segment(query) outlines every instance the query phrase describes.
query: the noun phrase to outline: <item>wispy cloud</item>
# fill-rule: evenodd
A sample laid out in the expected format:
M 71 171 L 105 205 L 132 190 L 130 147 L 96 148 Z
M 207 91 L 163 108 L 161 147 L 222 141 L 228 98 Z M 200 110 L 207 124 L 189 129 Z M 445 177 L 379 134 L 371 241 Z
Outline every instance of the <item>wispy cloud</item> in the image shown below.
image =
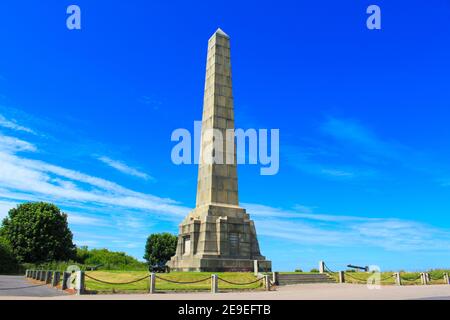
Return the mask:
M 5 217 L 6 217 L 10 209 L 16 207 L 17 203 L 18 202 L 6 201 L 0 200 L 0 222 Z
M 1 132 L 0 134 L 0 150 L 12 152 L 28 151 L 33 152 L 37 150 L 36 147 L 32 144 L 26 141 L 13 137 L 1 135 Z
M 125 208 L 147 211 L 164 215 L 173 215 L 178 216 L 185 215 L 189 210 L 173 200 L 143 193 L 137 192 L 105 179 L 93 176 L 77 171 L 58 166 L 39 160 L 34 160 L 18 154 L 19 151 L 35 151 L 35 148 L 25 141 L 0 135 L 0 161 L 1 165 L 0 172 L 0 197 L 17 200 L 48 200 L 67 205 L 84 204 L 103 206 L 119 206 Z
M 125 174 L 137 177 L 146 180 L 154 180 L 154 178 L 149 175 L 148 174 L 138 170 L 129 166 L 123 162 L 116 160 L 114 160 L 108 157 L 104 156 L 97 156 L 96 158 L 100 161 L 109 166 Z
M 67 213 L 68 217 L 68 222 L 71 224 L 75 225 L 92 226 L 108 226 L 109 224 L 108 222 L 102 219 L 95 217 L 66 211 L 65 213 Z
M 394 218 L 375 218 L 322 214 L 316 214 L 310 211 L 287 210 L 259 205 L 245 204 L 251 216 L 255 219 L 257 228 L 260 235 L 278 238 L 307 245 L 316 245 L 328 247 L 378 247 L 392 251 L 415 251 L 419 250 L 426 251 L 435 250 L 439 251 L 450 249 L 450 230 L 441 229 L 421 223 Z
M 345 161 L 345 157 L 342 151 L 343 150 L 337 151 L 330 150 L 334 147 L 326 146 L 322 146 L 318 148 L 305 147 L 301 146 L 294 146 L 284 146 L 282 155 L 286 161 L 290 166 L 302 172 L 327 179 L 351 181 L 358 180 L 363 180 L 379 178 L 380 174 L 377 170 L 364 163 L 356 163 L 353 161 Z
M 341 142 L 347 143 L 359 148 L 363 152 L 375 153 L 379 155 L 393 156 L 395 152 L 391 145 L 385 142 L 381 139 L 372 131 L 355 120 L 343 119 L 333 118 L 335 117 L 330 117 L 321 125 L 320 129 L 323 133 Z
M 414 170 L 413 165 L 406 163 L 405 159 L 418 162 L 418 154 L 400 143 L 382 138 L 368 127 L 356 120 L 331 117 L 326 117 L 319 127 L 314 139 L 303 139 L 299 145 L 290 145 L 283 148 L 287 162 L 292 166 L 304 172 L 330 179 L 352 181 L 384 179 L 389 175 L 385 174 L 394 166 L 405 169 Z
M 7 119 L 2 115 L 0 113 L 0 126 L 5 128 L 17 131 L 28 132 L 26 133 L 36 134 L 33 130 L 24 126 L 19 125 L 16 121 Z
M 148 95 L 143 95 L 145 96 L 141 96 L 138 100 L 140 100 L 138 101 L 146 105 L 153 106 L 151 107 L 155 110 L 158 110 L 162 104 L 163 103 L 159 100 L 153 97 Z

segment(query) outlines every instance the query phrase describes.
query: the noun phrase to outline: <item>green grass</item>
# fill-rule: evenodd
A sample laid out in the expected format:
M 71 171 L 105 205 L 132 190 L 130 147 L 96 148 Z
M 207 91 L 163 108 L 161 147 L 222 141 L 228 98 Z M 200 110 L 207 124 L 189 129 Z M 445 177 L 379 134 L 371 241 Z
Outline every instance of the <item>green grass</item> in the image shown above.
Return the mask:
M 359 272 L 346 272 L 345 275 L 345 282 L 347 283 L 360 284 L 366 284 L 369 277 L 373 276 L 373 274 L 371 273 Z M 390 276 L 394 273 L 390 272 L 382 272 L 380 276 L 381 285 L 395 285 L 395 278 L 391 277 Z M 335 278 L 338 282 L 338 274 L 334 274 Z M 376 278 L 373 279 L 377 280 Z
M 172 281 L 189 282 L 209 278 L 206 281 L 193 284 L 178 284 L 165 281 L 160 279 L 156 279 L 156 290 L 163 291 L 206 291 L 211 289 L 211 277 L 212 273 L 204 272 L 172 272 L 167 274 L 163 273 L 156 275 L 161 278 L 167 279 Z M 148 292 L 149 288 L 149 280 L 148 278 L 132 284 L 116 285 L 100 283 L 85 276 L 85 285 L 87 290 L 93 292 L 104 293 L 131 292 L 135 293 L 142 292 Z M 149 273 L 144 271 L 89 271 L 85 274 L 104 281 L 111 282 L 126 282 L 136 280 L 145 277 Z M 251 273 L 225 272 L 227 273 L 215 273 L 219 277 L 231 282 L 242 283 L 250 282 L 258 279 Z M 219 290 L 253 290 L 262 289 L 263 285 L 261 281 L 248 285 L 232 285 L 219 280 Z

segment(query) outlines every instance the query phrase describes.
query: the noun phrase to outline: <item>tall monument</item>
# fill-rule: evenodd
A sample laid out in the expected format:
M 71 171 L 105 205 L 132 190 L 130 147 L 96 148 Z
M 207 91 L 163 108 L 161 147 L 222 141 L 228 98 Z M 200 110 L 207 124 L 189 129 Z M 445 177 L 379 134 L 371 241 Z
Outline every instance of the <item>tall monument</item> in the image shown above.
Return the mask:
M 219 28 L 208 41 L 208 48 L 202 126 L 202 131 L 199 163 L 196 208 L 187 215 L 180 225 L 176 253 L 168 263 L 172 270 L 177 271 L 252 271 L 254 267 L 254 260 L 258 260 L 259 270 L 271 271 L 271 262 L 261 255 L 254 224 L 244 208 L 239 207 L 236 154 L 236 149 L 234 145 L 234 137 L 227 136 L 226 129 L 234 129 L 234 108 L 233 104 L 229 37 Z M 223 141 L 223 150 L 215 150 L 216 143 L 214 135 L 209 133 L 216 129 L 222 133 Z M 232 147 L 226 142 L 233 138 Z M 223 162 L 214 160 L 222 156 Z

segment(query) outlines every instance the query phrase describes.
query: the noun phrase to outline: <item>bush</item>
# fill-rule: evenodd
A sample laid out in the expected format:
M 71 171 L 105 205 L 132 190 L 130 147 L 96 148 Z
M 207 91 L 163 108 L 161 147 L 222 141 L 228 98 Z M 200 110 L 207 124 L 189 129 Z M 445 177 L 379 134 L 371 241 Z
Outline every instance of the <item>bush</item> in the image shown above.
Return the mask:
M 301 269 L 295 269 L 295 273 L 296 272 L 300 273 L 304 271 Z
M 147 264 L 139 261 L 123 252 L 118 252 L 110 251 L 106 249 L 93 249 L 89 250 L 88 247 L 82 247 L 77 249 L 77 262 L 87 268 L 97 267 L 97 269 L 104 270 L 147 270 L 148 268 Z
M 318 269 L 314 268 L 309 271 L 312 273 L 319 273 L 320 271 Z
M 147 264 L 127 255 L 123 252 L 115 252 L 104 249 L 95 249 L 89 250 L 88 247 L 77 248 L 77 255 L 76 260 L 64 261 L 55 261 L 37 264 L 24 264 L 25 269 L 37 269 L 61 271 L 66 271 L 69 266 L 77 266 L 83 271 L 95 269 L 96 270 L 122 270 L 120 271 L 131 270 L 136 271 L 143 270 L 148 270 Z
M 12 248 L 10 244 L 4 237 L 0 237 L 0 274 L 16 274 L 20 272 L 20 266 L 15 256 L 14 256 Z

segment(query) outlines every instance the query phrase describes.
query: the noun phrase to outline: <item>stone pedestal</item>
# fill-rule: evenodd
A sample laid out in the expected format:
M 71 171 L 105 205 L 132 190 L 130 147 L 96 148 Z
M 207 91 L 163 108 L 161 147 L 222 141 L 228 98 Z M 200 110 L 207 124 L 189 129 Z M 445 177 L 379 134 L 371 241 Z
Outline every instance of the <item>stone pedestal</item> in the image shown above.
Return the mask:
M 254 268 L 254 260 L 258 260 L 259 272 L 271 271 L 271 262 L 261 255 L 254 224 L 244 209 L 237 206 L 227 206 L 220 204 L 211 204 L 194 209 L 180 225 L 176 255 L 170 260 L 169 265 L 173 271 L 231 271 L 252 272 Z

